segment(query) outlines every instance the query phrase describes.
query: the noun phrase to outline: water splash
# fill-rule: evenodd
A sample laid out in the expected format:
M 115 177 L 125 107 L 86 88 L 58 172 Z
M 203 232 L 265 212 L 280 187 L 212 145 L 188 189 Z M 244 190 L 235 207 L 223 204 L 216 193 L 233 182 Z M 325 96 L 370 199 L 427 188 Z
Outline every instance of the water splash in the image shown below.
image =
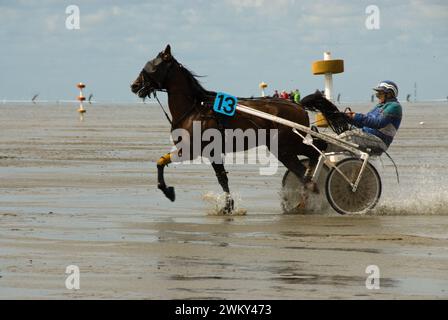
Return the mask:
M 411 166 L 404 169 L 404 176 L 400 184 L 396 183 L 391 175 L 384 171 L 380 173 L 384 178 L 384 188 L 381 200 L 377 207 L 368 214 L 373 215 L 448 215 L 448 193 L 447 176 L 445 171 L 433 165 L 423 163 L 416 166 Z
M 325 196 L 324 191 L 322 189 L 318 195 L 308 191 L 304 191 L 301 187 L 298 191 L 284 188 L 278 192 L 281 200 L 281 206 L 283 214 L 320 214 L 318 215 L 326 214 L 330 214 L 332 210 Z M 297 207 L 297 204 L 302 201 L 302 199 L 306 196 L 305 204 L 304 208 Z
M 380 168 L 380 175 L 383 180 L 383 191 L 378 205 L 373 210 L 361 214 L 375 216 L 396 216 L 429 215 L 448 215 L 448 189 L 446 173 L 435 170 L 434 166 L 421 164 L 423 165 L 409 167 L 404 170 L 404 174 L 401 182 L 397 185 L 395 174 L 392 169 L 386 170 Z M 320 186 L 321 193 L 318 195 L 311 194 L 309 198 L 305 209 L 294 207 L 299 203 L 302 196 L 300 185 L 293 185 L 288 188 L 283 188 L 279 191 L 283 213 L 290 214 L 306 214 L 329 215 L 338 215 L 331 207 L 325 195 L 325 188 Z
M 427 188 L 422 186 L 421 189 L 410 192 L 409 190 L 398 190 L 389 195 L 385 195 L 380 204 L 368 214 L 373 215 L 448 215 L 448 191 L 438 187 Z
M 209 204 L 210 207 L 206 210 L 207 215 L 224 215 L 223 210 L 221 210 L 225 207 L 226 199 L 226 193 L 216 193 L 211 191 L 203 194 L 202 198 L 205 202 Z M 228 216 L 242 216 L 247 214 L 247 210 L 240 207 L 242 203 L 241 196 L 237 193 L 230 193 L 234 201 L 234 210 L 229 214 L 225 214 Z

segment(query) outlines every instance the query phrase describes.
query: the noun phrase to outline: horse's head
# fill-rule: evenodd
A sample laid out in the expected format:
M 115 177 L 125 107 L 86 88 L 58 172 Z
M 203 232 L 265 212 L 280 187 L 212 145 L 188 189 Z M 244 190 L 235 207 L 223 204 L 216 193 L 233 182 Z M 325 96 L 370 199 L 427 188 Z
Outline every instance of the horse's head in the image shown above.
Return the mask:
M 344 113 L 340 112 L 336 105 L 335 105 L 330 101 L 325 98 L 319 90 L 316 90 L 316 92 L 305 97 L 299 102 L 305 109 L 316 112 L 320 112 L 324 115 L 333 131 L 339 134 L 350 129 L 350 122 L 346 117 Z
M 170 45 L 166 45 L 168 46 L 153 59 L 147 62 L 137 78 L 131 85 L 131 91 L 136 94 L 141 98 L 148 96 L 154 91 L 158 90 L 167 89 L 166 85 L 166 81 L 169 75 L 170 71 L 172 67 L 176 62 L 176 61 L 171 54 L 171 50 Z

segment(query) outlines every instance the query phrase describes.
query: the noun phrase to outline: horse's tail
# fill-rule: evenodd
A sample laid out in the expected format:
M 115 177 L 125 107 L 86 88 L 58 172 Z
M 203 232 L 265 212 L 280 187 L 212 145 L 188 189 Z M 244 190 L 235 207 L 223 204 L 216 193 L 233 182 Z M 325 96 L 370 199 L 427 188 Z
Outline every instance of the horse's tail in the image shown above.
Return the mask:
M 327 121 L 329 125 L 335 133 L 339 134 L 345 131 L 350 130 L 350 123 L 346 116 L 330 101 L 325 98 L 320 91 L 316 91 L 315 93 L 307 96 L 302 99 L 300 103 L 304 108 L 310 111 L 319 112 L 323 114 Z

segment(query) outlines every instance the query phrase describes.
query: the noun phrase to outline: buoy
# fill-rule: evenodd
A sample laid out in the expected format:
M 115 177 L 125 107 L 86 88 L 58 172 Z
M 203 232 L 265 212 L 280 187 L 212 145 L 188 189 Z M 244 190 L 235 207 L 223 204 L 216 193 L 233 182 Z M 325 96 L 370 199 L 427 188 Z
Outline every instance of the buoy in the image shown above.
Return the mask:
M 333 82 L 332 75 L 335 74 L 344 72 L 344 61 L 340 59 L 331 60 L 331 52 L 324 52 L 324 60 L 317 61 L 313 62 L 312 67 L 312 73 L 315 75 L 325 75 L 325 84 L 324 95 L 328 100 L 333 101 L 332 95 L 333 87 Z M 317 113 L 316 118 L 316 125 L 319 127 L 327 127 L 328 123 L 322 113 Z
M 264 91 L 266 87 L 267 89 L 268 85 L 268 84 L 262 81 L 259 85 L 260 90 L 261 88 L 261 93 L 262 97 L 265 97 L 265 91 Z
M 86 108 L 85 110 L 83 106 L 83 101 L 87 100 L 86 99 L 84 95 L 82 90 L 85 88 L 85 84 L 81 82 L 77 84 L 77 88 L 79 88 L 80 92 L 78 97 L 77 98 L 78 101 L 80 101 L 80 105 L 78 111 L 78 112 L 82 114 L 86 112 Z

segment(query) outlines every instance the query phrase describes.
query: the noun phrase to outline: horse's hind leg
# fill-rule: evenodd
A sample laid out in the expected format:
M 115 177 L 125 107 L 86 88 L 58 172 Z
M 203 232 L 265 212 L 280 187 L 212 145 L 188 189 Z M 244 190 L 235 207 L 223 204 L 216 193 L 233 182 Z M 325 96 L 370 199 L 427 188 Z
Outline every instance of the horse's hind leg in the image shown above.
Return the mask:
M 171 153 L 168 153 L 163 156 L 157 161 L 158 177 L 158 188 L 164 193 L 166 197 L 172 201 L 175 201 L 175 194 L 174 187 L 170 186 L 170 187 L 167 186 L 164 179 L 164 167 L 170 163 L 171 163 Z
M 218 181 L 226 195 L 226 201 L 225 206 L 223 210 L 224 213 L 227 214 L 232 212 L 234 208 L 234 201 L 231 196 L 228 184 L 228 181 L 227 172 L 226 172 L 223 164 L 219 164 L 214 162 L 212 162 L 212 166 L 216 174 Z
M 301 162 L 298 158 L 296 154 L 290 153 L 280 153 L 278 158 L 287 168 L 295 174 L 304 185 L 308 189 L 316 193 L 319 193 L 316 183 L 310 180 L 310 176 L 305 176 L 306 168 Z
M 309 161 L 309 166 L 306 170 L 304 177 L 305 181 L 310 181 L 319 160 L 320 154 L 317 150 L 310 146 L 306 145 L 302 153 L 304 156 L 308 157 Z M 315 144 L 317 148 L 324 151 L 327 146 L 326 142 L 322 142 L 326 145 L 319 144 L 319 140 L 316 140 Z

